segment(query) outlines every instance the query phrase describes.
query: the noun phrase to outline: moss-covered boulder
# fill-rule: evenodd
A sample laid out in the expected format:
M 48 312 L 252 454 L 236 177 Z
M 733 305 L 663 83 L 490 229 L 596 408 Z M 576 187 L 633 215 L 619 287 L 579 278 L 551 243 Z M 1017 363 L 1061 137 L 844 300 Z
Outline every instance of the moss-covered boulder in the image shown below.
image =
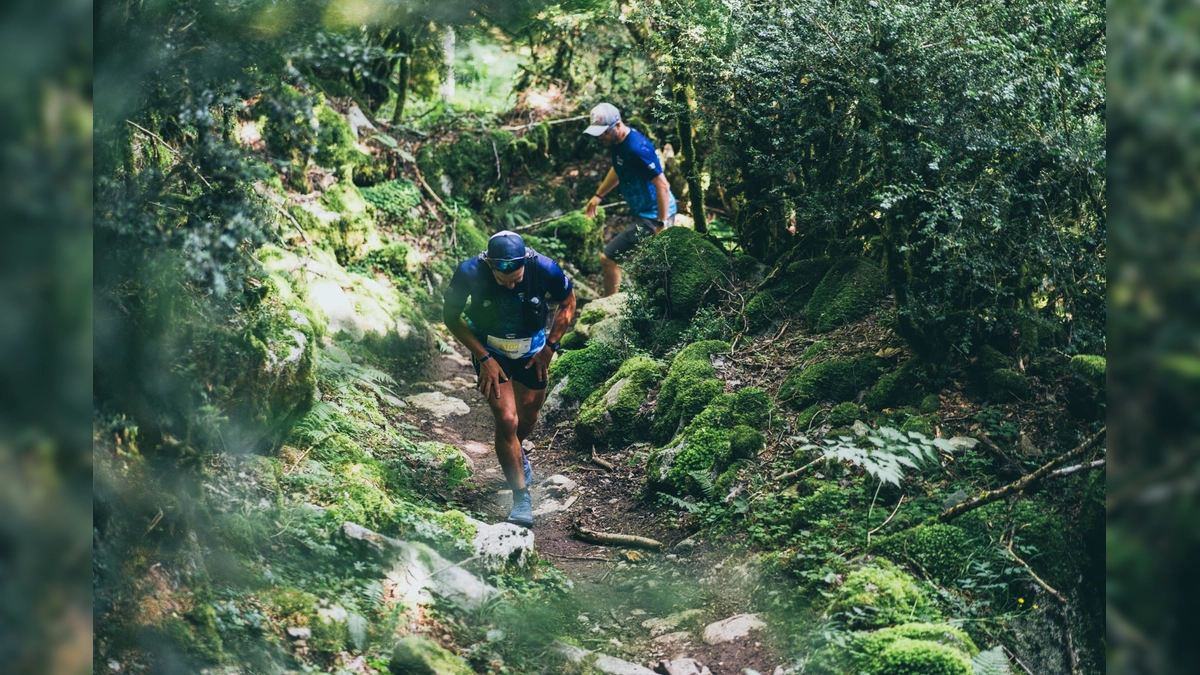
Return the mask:
M 813 292 L 806 308 L 809 326 L 815 331 L 822 332 L 856 320 L 864 316 L 872 310 L 875 302 L 882 294 L 884 289 L 884 276 L 882 270 L 872 261 L 862 258 L 851 258 L 839 262 L 830 269 Z
M 868 410 L 878 411 L 891 407 L 910 405 L 917 405 L 925 394 L 919 378 L 920 372 L 920 362 L 916 358 L 907 361 L 891 372 L 884 375 L 867 393 L 862 400 L 864 405 Z
M 936 412 L 941 409 L 942 404 L 940 395 L 934 394 L 930 394 L 922 398 L 918 408 L 922 414 L 931 414 Z
M 395 645 L 388 669 L 394 675 L 473 675 L 474 672 L 464 660 L 448 651 L 433 641 L 422 636 L 411 635 L 400 639 Z
M 755 459 L 766 446 L 766 438 L 763 433 L 747 425 L 737 425 L 730 431 L 729 442 L 730 447 L 729 458 L 732 461 Z
M 856 421 L 862 419 L 862 412 L 858 405 L 853 402 L 848 401 L 834 406 L 829 415 L 829 424 L 833 427 L 846 427 L 851 425 Z
M 333 110 L 327 104 L 319 103 L 314 110 L 318 124 L 317 133 L 317 150 L 313 158 L 318 165 L 337 171 L 349 180 L 355 171 L 364 169 L 372 163 L 373 157 L 358 147 L 353 131 L 345 118 Z
M 432 441 L 425 441 L 417 444 L 418 456 L 422 458 L 427 467 L 437 472 L 451 486 L 458 486 L 473 474 L 472 460 L 458 448 L 447 443 Z
M 564 352 L 550 364 L 548 388 L 550 392 L 547 398 L 558 397 L 565 403 L 578 403 L 586 399 L 618 370 L 622 362 L 619 352 L 609 344 L 598 342 L 581 349 Z
M 629 297 L 628 293 L 620 292 L 606 297 L 589 301 L 582 310 L 574 328 L 578 340 L 585 344 L 594 341 L 600 341 L 617 344 L 622 320 L 626 313 Z
M 738 453 L 757 453 L 761 448 L 758 437 L 754 435 L 758 429 L 765 427 L 773 409 L 770 399 L 761 389 L 749 387 L 732 394 L 722 394 L 713 399 L 704 410 L 691 421 L 680 435 L 666 447 L 656 449 L 647 460 L 647 485 L 650 495 L 659 490 L 674 493 L 691 493 L 705 498 L 703 487 L 691 474 L 698 471 L 708 473 L 710 479 L 726 470 L 732 462 L 743 457 L 735 457 L 734 442 Z
M 605 214 L 603 209 L 598 209 L 596 218 L 590 218 L 581 210 L 573 211 L 535 230 L 534 235 L 537 239 L 550 240 L 557 243 L 556 247 L 563 252 L 562 257 L 585 274 L 592 274 L 600 271 L 599 255 L 603 246 L 602 234 Z M 536 242 L 530 244 L 537 248 Z
M 789 373 L 782 384 L 776 398 L 778 403 L 800 410 L 820 401 L 834 400 L 843 401 L 855 398 L 859 392 L 875 383 L 882 372 L 882 360 L 873 356 L 865 356 L 856 358 L 821 362 L 810 366 L 799 365 Z
M 645 357 L 634 357 L 625 361 L 613 376 L 587 398 L 581 407 L 575 425 L 576 430 L 583 442 L 603 448 L 616 448 L 646 436 L 649 429 L 649 420 L 639 412 L 651 390 L 661 381 L 664 372 L 657 362 Z
M 861 567 L 847 575 L 844 582 L 837 590 L 829 612 L 849 628 L 856 629 L 874 628 L 907 621 L 914 617 L 923 618 L 933 613 L 931 598 L 916 579 L 886 561 L 878 561 L 872 565 Z
M 673 438 L 681 424 L 686 424 L 706 407 L 710 401 L 723 391 L 723 383 L 716 379 L 716 372 L 711 362 L 711 355 L 729 352 L 729 344 L 721 341 L 704 341 L 690 345 L 679 352 L 672 361 L 668 375 L 660 391 L 656 404 L 652 440 L 658 445 L 664 445 Z
M 1094 355 L 1076 355 L 1070 360 L 1069 367 L 1074 374 L 1092 386 L 1101 391 L 1106 390 L 1106 357 Z
M 363 261 L 365 265 L 388 276 L 394 284 L 401 288 L 408 287 L 419 278 L 421 266 L 421 259 L 419 254 L 408 245 L 400 242 L 395 242 L 368 253 Z
M 383 247 L 374 219 L 373 207 L 364 200 L 357 187 L 349 180 L 342 180 L 329 187 L 319 200 L 310 201 L 291 207 L 290 212 L 307 234 L 313 245 L 331 252 L 342 265 L 362 259 L 368 252 Z
M 874 675 L 915 675 L 928 673 L 939 675 L 969 675 L 973 673 L 970 658 L 979 652 L 976 645 L 962 630 L 945 624 L 925 623 L 909 623 L 869 632 L 864 631 L 854 633 L 841 643 L 832 643 L 818 651 L 808 665 L 807 672 L 817 675 L 860 675 L 865 672 Z
M 782 271 L 776 271 L 774 280 L 761 291 L 752 297 L 746 305 L 745 314 L 750 329 L 755 332 L 761 331 L 768 326 L 799 314 L 803 311 L 821 281 L 828 272 L 832 264 L 829 259 L 819 258 L 796 261 L 791 263 Z
M 910 431 L 919 433 L 930 437 L 934 435 L 934 425 L 937 417 L 932 415 L 927 416 L 917 415 L 909 415 L 900 426 L 900 430 L 906 432 Z
M 936 524 L 921 526 L 877 541 L 872 547 L 873 551 L 899 562 L 904 562 L 906 557 L 918 563 L 936 580 L 946 583 L 953 583 L 966 573 L 971 553 L 969 537 L 964 530 L 954 525 Z
M 1015 371 L 1001 368 L 993 371 L 986 377 L 988 397 L 995 402 L 1008 402 L 1028 399 L 1030 394 L 1030 385 L 1025 376 Z
M 661 234 L 643 242 L 627 266 L 650 304 L 665 311 L 669 319 L 689 319 L 704 302 L 715 302 L 717 298 L 714 289 L 728 285 L 730 278 L 730 264 L 724 253 L 710 241 L 686 227 L 671 227 Z

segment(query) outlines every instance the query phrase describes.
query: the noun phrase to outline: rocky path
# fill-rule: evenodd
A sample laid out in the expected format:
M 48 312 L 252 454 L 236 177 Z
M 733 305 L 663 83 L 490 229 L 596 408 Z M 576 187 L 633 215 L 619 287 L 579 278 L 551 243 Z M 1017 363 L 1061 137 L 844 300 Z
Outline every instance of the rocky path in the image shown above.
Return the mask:
M 536 550 L 573 581 L 580 608 L 578 634 L 591 637 L 580 640 L 590 649 L 572 654 L 582 659 L 590 650 L 604 654 L 595 664 L 603 672 L 629 674 L 701 675 L 783 674 L 782 660 L 767 646 L 767 627 L 746 605 L 756 582 L 751 566 L 706 542 L 695 542 L 677 528 L 671 516 L 638 497 L 645 448 L 635 447 L 603 456 L 615 466 L 612 472 L 590 463 L 590 448 L 578 448 L 569 417 L 543 419 L 524 446 L 536 473 L 533 486 Z M 441 355 L 430 370 L 430 380 L 405 386 L 405 402 L 415 410 L 422 433 L 462 449 L 474 467 L 471 483 L 460 490 L 457 501 L 489 522 L 503 522 L 512 501 L 492 448 L 493 425 L 489 407 L 474 387 L 475 375 L 464 350 L 453 342 L 455 352 Z M 593 530 L 653 537 L 666 545 L 665 554 L 587 544 L 570 536 L 575 522 Z

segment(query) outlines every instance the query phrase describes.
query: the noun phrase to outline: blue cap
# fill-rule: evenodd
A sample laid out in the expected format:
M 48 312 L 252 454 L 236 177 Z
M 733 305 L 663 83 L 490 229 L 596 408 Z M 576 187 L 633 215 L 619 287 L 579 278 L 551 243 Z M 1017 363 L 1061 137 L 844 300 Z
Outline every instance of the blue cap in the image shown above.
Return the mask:
M 505 230 L 493 234 L 489 240 L 486 252 L 486 258 L 492 264 L 508 262 L 508 265 L 503 265 L 505 272 L 517 269 L 524 264 L 526 253 L 526 246 L 521 236 L 514 232 Z

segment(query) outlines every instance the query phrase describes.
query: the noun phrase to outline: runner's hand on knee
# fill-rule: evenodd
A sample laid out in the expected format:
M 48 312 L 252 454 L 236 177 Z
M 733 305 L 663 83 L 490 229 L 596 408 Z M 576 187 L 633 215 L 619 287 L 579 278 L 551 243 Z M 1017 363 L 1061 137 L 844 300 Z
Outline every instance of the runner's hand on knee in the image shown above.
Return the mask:
M 548 344 L 530 359 L 524 368 L 528 369 L 536 365 L 536 372 L 539 382 L 545 382 L 548 376 L 548 366 L 553 356 L 553 351 Z
M 480 392 L 487 398 L 499 398 L 499 384 L 508 381 L 503 375 L 503 370 L 494 358 L 485 361 L 481 364 L 478 387 Z

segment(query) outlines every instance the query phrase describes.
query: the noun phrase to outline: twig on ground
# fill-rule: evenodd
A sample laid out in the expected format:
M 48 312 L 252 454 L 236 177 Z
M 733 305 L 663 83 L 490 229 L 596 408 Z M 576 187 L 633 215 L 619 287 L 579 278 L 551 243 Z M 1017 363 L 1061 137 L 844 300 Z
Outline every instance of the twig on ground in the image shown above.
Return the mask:
M 583 527 L 577 523 L 573 526 L 572 535 L 579 539 L 591 543 L 603 545 L 636 547 L 659 551 L 663 550 L 663 544 L 656 540 L 634 535 L 597 532 Z
M 604 468 L 609 471 L 611 471 L 615 468 L 613 464 L 599 457 L 596 452 L 594 445 L 592 447 L 590 461 L 595 464 Z
M 1028 675 L 1034 675 L 1033 671 L 1028 668 L 1016 655 L 1014 652 L 1007 647 L 1002 645 L 1002 648 L 1009 657 L 1011 659 Z

